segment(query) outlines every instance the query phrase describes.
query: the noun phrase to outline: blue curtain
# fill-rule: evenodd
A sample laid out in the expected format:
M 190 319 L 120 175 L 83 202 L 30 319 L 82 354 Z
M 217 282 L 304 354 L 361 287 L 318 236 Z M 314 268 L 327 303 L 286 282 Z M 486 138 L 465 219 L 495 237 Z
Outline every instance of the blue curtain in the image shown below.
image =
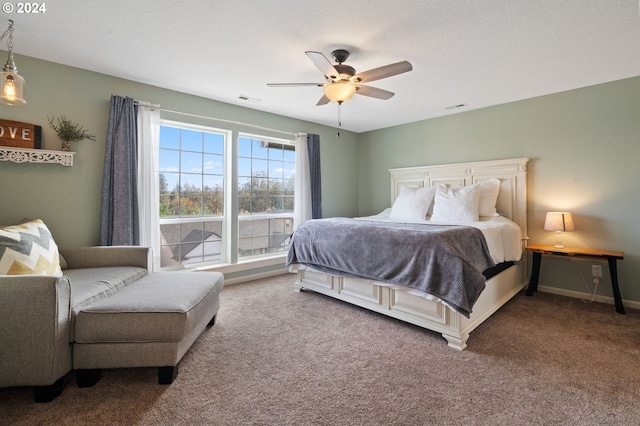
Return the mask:
M 312 219 L 318 219 L 322 218 L 322 206 L 320 154 L 320 137 L 316 134 L 307 134 L 307 143 L 309 159 L 310 172 Z
M 100 245 L 139 245 L 138 195 L 137 190 L 137 133 L 136 124 L 137 110 L 133 99 L 128 97 L 112 96 L 110 106 L 103 175 L 101 220 L 100 225 Z

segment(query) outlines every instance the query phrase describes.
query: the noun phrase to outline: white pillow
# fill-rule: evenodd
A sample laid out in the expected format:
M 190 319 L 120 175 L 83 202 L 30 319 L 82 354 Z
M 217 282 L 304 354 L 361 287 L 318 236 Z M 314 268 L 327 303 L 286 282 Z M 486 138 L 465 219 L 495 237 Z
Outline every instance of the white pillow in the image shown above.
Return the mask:
M 478 212 L 479 216 L 499 216 L 496 210 L 496 204 L 500 188 L 500 179 L 493 178 L 476 183 L 480 190 Z
M 448 187 L 443 184 L 438 184 L 435 196 L 433 212 L 431 219 L 433 221 L 468 221 L 477 222 L 479 219 L 478 211 L 480 190 L 478 186 L 474 185 L 454 188 L 455 187 Z
M 479 188 L 479 197 L 478 216 L 499 216 L 496 210 L 497 196 L 498 198 L 500 187 L 500 180 L 495 178 L 490 179 L 478 182 L 469 186 L 475 186 Z M 447 187 L 457 190 L 463 188 L 463 186 L 457 186 L 451 185 Z
M 390 215 L 390 219 L 409 220 L 425 220 L 427 212 L 433 200 L 436 191 L 435 187 L 411 188 L 407 187 L 403 187 L 393 204 Z

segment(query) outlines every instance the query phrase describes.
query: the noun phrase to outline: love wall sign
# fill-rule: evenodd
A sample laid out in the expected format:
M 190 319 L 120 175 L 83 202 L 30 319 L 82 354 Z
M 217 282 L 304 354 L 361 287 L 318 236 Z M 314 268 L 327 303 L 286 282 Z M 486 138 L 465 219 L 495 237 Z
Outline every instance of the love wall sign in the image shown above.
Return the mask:
M 22 148 L 40 149 L 41 147 L 42 130 L 41 126 L 9 120 L 4 120 L 0 119 L 0 145 L 2 146 Z

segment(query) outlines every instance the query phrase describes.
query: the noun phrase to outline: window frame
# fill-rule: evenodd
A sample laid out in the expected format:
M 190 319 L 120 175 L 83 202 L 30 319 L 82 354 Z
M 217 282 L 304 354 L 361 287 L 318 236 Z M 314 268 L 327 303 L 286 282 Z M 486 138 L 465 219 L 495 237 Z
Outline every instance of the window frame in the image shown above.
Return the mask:
M 263 267 L 282 263 L 282 259 L 286 256 L 287 250 L 268 253 L 240 256 L 239 251 L 240 240 L 239 223 L 241 219 L 239 211 L 239 147 L 241 138 L 256 139 L 283 146 L 289 146 L 295 153 L 296 145 L 294 139 L 287 139 L 222 128 L 167 119 L 160 119 L 160 126 L 203 132 L 222 134 L 224 138 L 223 159 L 224 163 L 223 180 L 223 211 L 221 216 L 202 216 L 162 218 L 158 211 L 159 224 L 205 222 L 213 220 L 222 220 L 221 253 L 221 260 L 182 264 L 162 267 L 161 270 L 174 270 L 185 269 L 208 270 L 213 269 L 222 270 L 226 273 L 247 270 L 246 265 L 251 263 L 253 267 Z M 291 213 L 282 213 L 258 215 L 250 215 L 251 219 L 243 218 L 243 220 L 291 218 L 291 229 L 295 215 Z M 159 168 L 156 179 L 158 179 L 161 172 Z M 163 239 L 161 229 L 158 236 Z M 294 191 L 294 205 L 296 195 Z M 293 164 L 295 168 L 295 155 Z
M 294 180 L 295 178 L 295 155 L 296 145 L 294 139 L 286 139 L 262 135 L 246 132 L 237 132 L 235 148 L 237 149 L 235 161 L 236 169 L 234 174 L 237 180 L 240 176 L 239 166 L 240 156 L 239 150 L 241 138 L 263 141 L 267 143 L 266 149 L 272 144 L 284 147 L 289 147 L 294 153 L 293 163 L 294 167 Z M 269 213 L 241 215 L 239 211 L 239 205 L 235 212 L 235 221 L 238 225 L 241 220 L 285 219 L 290 219 L 291 232 L 295 226 L 294 221 L 295 214 L 293 209 L 288 213 Z M 241 260 L 259 259 L 267 257 L 281 257 L 286 255 L 287 250 L 241 256 L 240 255 L 239 247 L 240 243 L 240 234 L 239 228 L 235 238 L 237 247 L 234 248 L 234 254 L 236 255 L 235 264 Z M 238 194 L 239 185 L 236 183 L 234 187 L 236 199 L 239 199 Z M 295 190 L 293 196 L 293 204 L 295 207 Z M 269 179 L 269 175 L 267 171 L 267 179 Z M 283 158 L 282 163 L 286 163 Z M 268 154 L 267 161 L 269 161 Z M 249 158 L 244 156 L 242 158 Z
M 220 221 L 222 222 L 221 249 L 220 260 L 216 261 L 195 262 L 186 264 L 181 261 L 179 265 L 159 267 L 161 270 L 186 269 L 211 264 L 226 263 L 229 259 L 229 252 L 226 248 L 228 244 L 227 240 L 230 239 L 228 221 L 229 209 L 232 201 L 228 189 L 228 182 L 231 172 L 230 151 L 229 146 L 233 137 L 233 132 L 227 129 L 224 129 L 185 122 L 165 119 L 160 119 L 160 128 L 165 127 L 217 134 L 223 135 L 223 171 L 222 175 L 223 181 L 223 207 L 221 215 L 209 216 L 201 215 L 163 218 L 158 211 L 159 225 Z M 183 175 L 182 165 L 180 165 L 178 173 Z M 163 237 L 161 228 L 159 231 L 159 238 Z M 161 251 L 165 247 L 160 240 Z M 159 151 L 163 149 L 160 145 L 160 140 L 158 146 Z M 183 152 L 182 146 L 176 151 Z M 158 180 L 161 172 L 159 165 L 158 176 Z M 189 150 L 183 150 L 189 152 Z

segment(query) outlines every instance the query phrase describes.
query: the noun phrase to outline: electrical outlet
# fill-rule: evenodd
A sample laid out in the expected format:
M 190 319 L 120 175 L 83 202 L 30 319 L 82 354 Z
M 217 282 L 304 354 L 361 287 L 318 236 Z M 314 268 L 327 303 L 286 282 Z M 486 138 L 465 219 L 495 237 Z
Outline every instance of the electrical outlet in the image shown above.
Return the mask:
M 600 265 L 592 265 L 592 276 L 597 278 L 602 277 L 602 266 Z

